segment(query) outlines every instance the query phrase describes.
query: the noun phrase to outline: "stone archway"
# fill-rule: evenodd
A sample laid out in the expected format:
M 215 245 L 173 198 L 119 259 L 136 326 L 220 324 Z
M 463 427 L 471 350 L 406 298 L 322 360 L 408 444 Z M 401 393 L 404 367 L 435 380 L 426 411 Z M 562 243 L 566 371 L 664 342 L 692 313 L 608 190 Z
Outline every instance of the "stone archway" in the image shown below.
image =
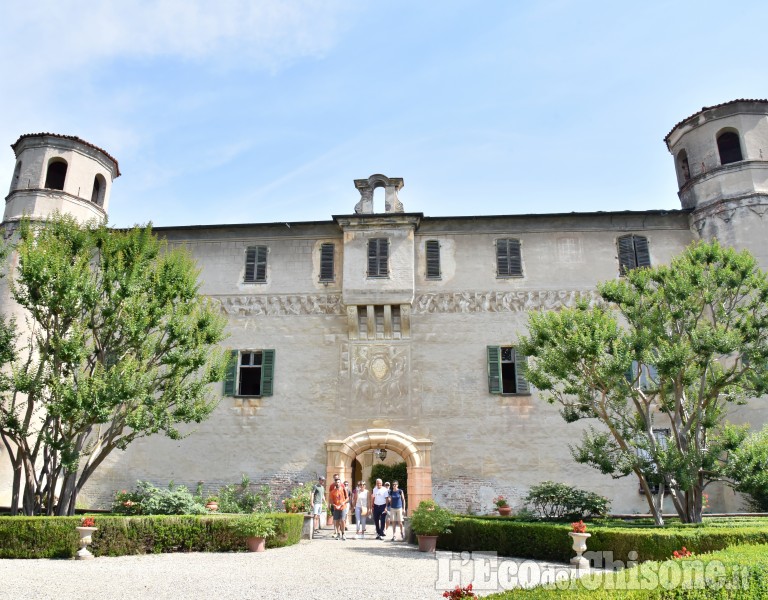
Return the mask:
M 350 436 L 343 440 L 330 440 L 326 442 L 327 459 L 326 472 L 327 480 L 332 482 L 334 473 L 339 473 L 342 480 L 350 478 L 354 458 L 368 450 L 379 448 L 398 453 L 406 462 L 408 478 L 407 511 L 409 515 L 423 500 L 432 498 L 431 440 L 415 438 L 404 433 L 389 429 L 367 429 Z

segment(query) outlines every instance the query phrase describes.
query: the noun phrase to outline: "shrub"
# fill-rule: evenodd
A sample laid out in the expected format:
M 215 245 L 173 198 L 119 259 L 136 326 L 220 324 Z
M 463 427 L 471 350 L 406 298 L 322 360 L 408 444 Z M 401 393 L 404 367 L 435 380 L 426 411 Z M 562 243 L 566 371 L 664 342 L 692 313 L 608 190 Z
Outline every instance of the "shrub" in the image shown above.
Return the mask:
M 234 519 L 230 521 L 230 526 L 239 534 L 246 537 L 260 537 L 267 538 L 275 535 L 275 520 L 266 515 L 261 513 L 256 513 L 243 517 Z
M 111 516 L 98 516 L 98 530 L 94 534 L 90 549 L 96 556 L 116 556 L 153 553 L 184 552 L 218 552 L 245 551 L 245 536 L 237 532 L 230 524 L 237 517 L 215 516 L 145 516 L 132 517 Z M 76 526 L 80 524 L 80 517 L 0 517 L 0 558 L 72 558 L 79 547 Z M 275 534 L 267 539 L 266 548 L 273 548 L 296 544 L 300 541 L 303 522 L 303 516 L 281 513 L 268 515 L 274 522 Z
M 594 523 L 589 528 L 591 535 L 588 545 L 589 551 L 613 552 L 613 560 L 629 561 L 666 560 L 677 550 L 684 546 L 697 554 L 706 553 L 741 544 L 768 544 L 768 521 L 753 519 L 749 521 L 730 520 L 728 524 L 719 525 L 713 520 L 714 525 L 684 526 L 660 528 L 646 525 L 605 525 Z M 572 557 L 571 540 L 567 534 L 571 529 L 570 525 L 520 521 L 500 518 L 454 517 L 449 534 L 441 535 L 438 541 L 438 549 L 460 552 L 467 551 L 496 551 L 499 555 L 561 562 L 566 562 Z
M 423 500 L 411 516 L 411 528 L 416 535 L 437 536 L 450 532 L 450 528 L 452 521 L 452 514 L 447 510 L 438 506 L 434 500 Z
M 244 473 L 240 484 L 233 484 L 222 487 L 218 492 L 219 511 L 223 513 L 268 513 L 273 512 L 277 509 L 272 499 L 270 487 L 266 485 L 261 486 L 258 492 L 252 492 L 250 488 L 250 480 Z
M 290 513 L 309 513 L 311 510 L 311 496 L 314 485 L 313 481 L 294 487 L 287 498 L 282 501 L 286 511 Z
M 407 466 L 405 462 L 400 462 L 392 465 L 388 465 L 379 463 L 373 465 L 369 483 L 369 489 L 374 489 L 376 479 L 381 479 L 383 483 L 389 481 L 389 482 L 398 481 L 399 487 L 407 496 Z
M 565 484 L 546 481 L 531 488 L 525 499 L 526 503 L 531 505 L 534 511 L 541 518 L 546 520 L 575 519 L 606 515 L 610 507 L 610 502 L 607 498 L 596 493 L 578 489 Z
M 200 499 L 195 497 L 185 486 L 175 486 L 172 481 L 166 489 L 158 488 L 146 481 L 139 481 L 135 491 L 131 492 L 124 490 L 116 493 L 113 505 L 113 512 L 126 515 L 184 515 L 207 514 L 206 510 Z

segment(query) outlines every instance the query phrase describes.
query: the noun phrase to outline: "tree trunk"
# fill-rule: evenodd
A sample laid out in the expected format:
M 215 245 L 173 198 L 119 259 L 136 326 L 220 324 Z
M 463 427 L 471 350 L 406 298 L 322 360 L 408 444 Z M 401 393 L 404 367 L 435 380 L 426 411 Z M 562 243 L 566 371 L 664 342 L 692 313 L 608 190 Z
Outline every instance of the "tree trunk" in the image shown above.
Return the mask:
M 653 495 L 645 477 L 639 474 L 638 477 L 651 513 L 653 517 L 656 526 L 663 527 L 664 523 L 663 514 L 660 506 L 658 509 L 654 500 Z

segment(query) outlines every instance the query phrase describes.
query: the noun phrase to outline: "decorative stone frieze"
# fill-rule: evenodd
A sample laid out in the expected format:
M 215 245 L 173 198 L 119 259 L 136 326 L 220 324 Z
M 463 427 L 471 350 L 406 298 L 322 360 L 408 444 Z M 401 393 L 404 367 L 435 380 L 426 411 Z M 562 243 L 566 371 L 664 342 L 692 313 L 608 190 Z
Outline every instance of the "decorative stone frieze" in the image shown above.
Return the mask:
M 212 295 L 208 297 L 220 305 L 222 312 L 228 315 L 239 317 L 266 315 L 271 316 L 294 315 L 345 315 L 345 310 L 341 302 L 341 296 L 337 294 L 292 294 L 290 295 Z
M 597 290 L 530 290 L 526 291 L 484 292 L 473 291 L 459 292 L 426 293 L 417 295 L 412 314 L 443 313 L 506 312 L 517 312 L 535 310 L 554 310 L 575 307 L 578 300 L 587 299 L 591 306 L 601 301 Z

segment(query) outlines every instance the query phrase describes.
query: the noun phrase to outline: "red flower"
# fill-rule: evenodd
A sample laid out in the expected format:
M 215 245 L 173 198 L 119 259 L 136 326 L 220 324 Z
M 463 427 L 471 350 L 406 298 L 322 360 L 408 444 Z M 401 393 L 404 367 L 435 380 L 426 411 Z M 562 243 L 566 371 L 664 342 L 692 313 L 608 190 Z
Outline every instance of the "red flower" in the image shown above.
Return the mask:
M 583 520 L 578 521 L 580 522 L 575 522 L 571 524 L 572 528 L 573 533 L 585 533 L 587 528 L 586 524 L 583 523 Z
M 86 517 L 82 519 L 81 526 L 84 527 L 94 527 L 95 525 L 95 519 L 91 517 Z

